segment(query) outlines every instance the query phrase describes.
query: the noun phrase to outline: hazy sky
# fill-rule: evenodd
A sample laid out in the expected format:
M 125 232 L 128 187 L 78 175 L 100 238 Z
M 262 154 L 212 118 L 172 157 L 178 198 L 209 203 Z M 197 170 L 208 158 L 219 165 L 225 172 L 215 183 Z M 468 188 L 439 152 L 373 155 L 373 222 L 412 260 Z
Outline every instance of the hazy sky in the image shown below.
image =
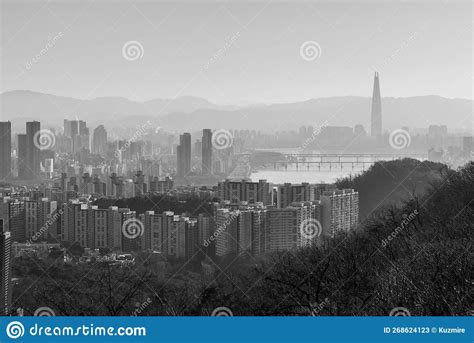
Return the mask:
M 373 71 L 379 70 L 382 96 L 409 96 L 435 94 L 447 97 L 472 98 L 473 9 L 470 1 L 411 2 L 407 1 L 271 2 L 208 2 L 192 1 L 170 2 L 58 1 L 2 1 L 1 44 L 1 91 L 24 89 L 88 99 L 103 96 L 121 96 L 140 101 L 155 98 L 171 98 L 181 95 L 195 95 L 218 103 L 283 102 L 338 95 L 371 95 Z M 299 47 L 307 41 L 316 41 L 321 48 L 320 56 L 310 62 L 302 58 Z M 129 41 L 138 41 L 143 47 L 143 57 L 130 61 L 123 57 L 122 47 Z

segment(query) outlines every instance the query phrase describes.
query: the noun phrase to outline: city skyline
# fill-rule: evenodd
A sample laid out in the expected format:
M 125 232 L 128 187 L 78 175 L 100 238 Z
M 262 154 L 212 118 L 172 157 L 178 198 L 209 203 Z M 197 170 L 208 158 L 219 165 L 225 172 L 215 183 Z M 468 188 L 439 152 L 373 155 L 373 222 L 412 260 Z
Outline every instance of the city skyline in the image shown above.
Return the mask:
M 454 319 L 472 314 L 472 251 L 474 215 L 474 161 L 472 71 L 472 3 L 468 1 L 257 1 L 148 1 L 97 0 L 79 1 L 35 0 L 0 0 L 1 23 L 0 144 L 0 315 L 12 317 L 0 337 L 32 336 L 31 322 L 41 337 L 43 321 L 20 318 L 24 316 L 66 316 L 125 318 L 146 316 L 149 327 L 153 316 L 326 316 L 344 317 L 422 316 L 423 325 L 378 324 L 377 334 L 405 340 L 408 332 L 431 341 L 443 332 L 434 321 L 455 323 Z M 171 340 L 191 341 L 200 338 L 191 330 L 178 330 Z M 301 341 L 308 330 L 287 331 L 292 343 Z M 246 340 L 257 341 L 270 333 L 247 331 Z M 316 325 L 307 341 L 322 338 Z M 223 341 L 211 331 L 206 340 Z

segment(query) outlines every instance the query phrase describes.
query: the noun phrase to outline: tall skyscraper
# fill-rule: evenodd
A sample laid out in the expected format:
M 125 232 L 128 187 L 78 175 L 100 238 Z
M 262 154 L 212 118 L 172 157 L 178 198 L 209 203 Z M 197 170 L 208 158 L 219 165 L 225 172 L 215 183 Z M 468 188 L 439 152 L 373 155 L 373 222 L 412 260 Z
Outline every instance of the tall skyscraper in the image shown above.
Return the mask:
M 0 262 L 1 266 L 0 285 L 0 294 L 1 298 L 0 311 L 0 315 L 6 316 L 10 313 L 12 294 L 12 284 L 11 279 L 12 275 L 11 254 L 11 235 L 9 231 L 4 231 L 4 223 L 3 219 L 0 219 Z
M 4 179 L 11 176 L 11 121 L 5 122 L 0 122 L 0 179 Z
M 18 142 L 17 140 L 18 146 L 18 178 L 23 180 L 28 178 L 27 170 L 26 157 L 27 143 L 26 134 L 18 134 L 17 136 Z
M 372 101 L 371 124 L 371 135 L 375 137 L 382 135 L 382 111 L 381 100 L 379 80 L 379 73 L 375 71 L 374 82 Z
M 107 150 L 107 132 L 104 127 L 105 126 L 101 125 L 96 128 L 95 128 L 93 132 L 92 147 L 92 151 L 94 154 L 98 154 L 104 156 Z
M 177 173 L 178 177 L 184 177 L 190 172 L 191 168 L 191 133 L 185 133 L 180 136 L 180 143 L 177 148 Z
M 202 140 L 202 173 L 203 175 L 207 175 L 212 174 L 212 131 L 209 129 L 203 129 Z
M 26 167 L 27 179 L 34 179 L 39 177 L 40 171 L 40 150 L 37 141 L 35 145 L 35 140 L 39 137 L 35 137 L 36 133 L 40 131 L 40 122 L 35 121 L 31 122 L 26 122 Z

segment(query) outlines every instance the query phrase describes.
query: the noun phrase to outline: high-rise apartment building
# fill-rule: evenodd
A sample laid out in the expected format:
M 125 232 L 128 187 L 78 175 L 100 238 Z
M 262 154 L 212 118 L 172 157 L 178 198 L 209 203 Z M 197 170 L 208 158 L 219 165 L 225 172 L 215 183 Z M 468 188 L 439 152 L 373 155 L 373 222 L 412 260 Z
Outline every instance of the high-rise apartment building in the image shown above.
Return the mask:
M 0 122 L 0 180 L 6 179 L 11 177 L 11 121 L 5 122 Z
M 209 129 L 203 129 L 202 140 L 202 173 L 203 175 L 207 175 L 212 174 L 212 131 Z
M 359 206 L 359 197 L 358 193 L 352 189 L 346 189 L 342 190 L 330 191 L 324 193 L 321 197 L 321 222 L 325 236 L 326 235 L 332 236 L 339 231 L 347 231 L 356 226 L 358 222 Z
M 94 129 L 93 133 L 92 142 L 92 153 L 97 154 L 102 156 L 106 156 L 105 155 L 107 151 L 107 132 L 104 126 L 105 125 L 99 125 L 98 127 Z
M 245 180 L 239 181 L 234 181 L 227 180 L 218 183 L 218 195 L 221 200 L 227 200 L 234 204 L 237 204 L 243 201 L 253 204 L 260 202 L 266 205 L 272 205 L 272 189 L 270 184 L 265 180 L 260 180 L 257 182 L 250 182 Z
M 35 121 L 31 122 L 27 122 L 26 125 L 26 174 L 28 179 L 34 179 L 39 177 L 40 173 L 40 153 L 38 132 L 40 131 L 40 122 Z
M 335 190 L 336 186 L 333 184 L 311 184 L 307 183 L 297 184 L 286 183 L 277 187 L 277 208 L 284 208 L 290 206 L 292 203 L 297 202 L 313 201 L 318 200 L 323 193 L 330 190 Z
M 0 262 L 1 266 L 0 283 L 0 294 L 1 298 L 0 311 L 0 315 L 4 316 L 9 315 L 11 310 L 12 296 L 12 267 L 11 262 L 12 254 L 11 249 L 12 245 L 11 234 L 9 231 L 5 231 L 3 219 L 0 219 Z
M 9 197 L 4 197 L 0 203 L 0 219 L 3 219 L 4 227 L 5 231 L 10 231 L 11 235 L 12 242 L 25 242 L 26 238 L 25 219 L 25 202 L 16 200 Z
M 180 137 L 180 143 L 177 148 L 177 176 L 182 178 L 189 174 L 191 170 L 191 133 L 183 133 Z
M 18 161 L 17 165 L 18 171 L 18 178 L 22 180 L 24 180 L 28 178 L 27 168 L 27 138 L 26 134 L 19 134 L 17 135 L 18 141 L 17 140 L 18 146 Z

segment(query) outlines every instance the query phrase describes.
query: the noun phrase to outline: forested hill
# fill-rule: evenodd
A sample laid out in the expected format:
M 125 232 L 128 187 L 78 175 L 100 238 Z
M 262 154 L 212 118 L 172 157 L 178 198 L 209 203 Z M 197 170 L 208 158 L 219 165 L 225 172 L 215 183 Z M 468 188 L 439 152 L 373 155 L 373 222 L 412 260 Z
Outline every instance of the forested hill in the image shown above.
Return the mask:
M 360 220 L 364 220 L 372 213 L 384 206 L 391 205 L 398 206 L 408 199 L 423 195 L 430 187 L 431 183 L 442 178 L 447 172 L 448 168 L 444 164 L 427 161 L 422 161 L 406 158 L 402 160 L 386 161 L 377 162 L 366 171 L 354 177 L 348 177 L 339 179 L 336 183 L 339 188 L 352 188 L 359 192 L 359 196 Z

